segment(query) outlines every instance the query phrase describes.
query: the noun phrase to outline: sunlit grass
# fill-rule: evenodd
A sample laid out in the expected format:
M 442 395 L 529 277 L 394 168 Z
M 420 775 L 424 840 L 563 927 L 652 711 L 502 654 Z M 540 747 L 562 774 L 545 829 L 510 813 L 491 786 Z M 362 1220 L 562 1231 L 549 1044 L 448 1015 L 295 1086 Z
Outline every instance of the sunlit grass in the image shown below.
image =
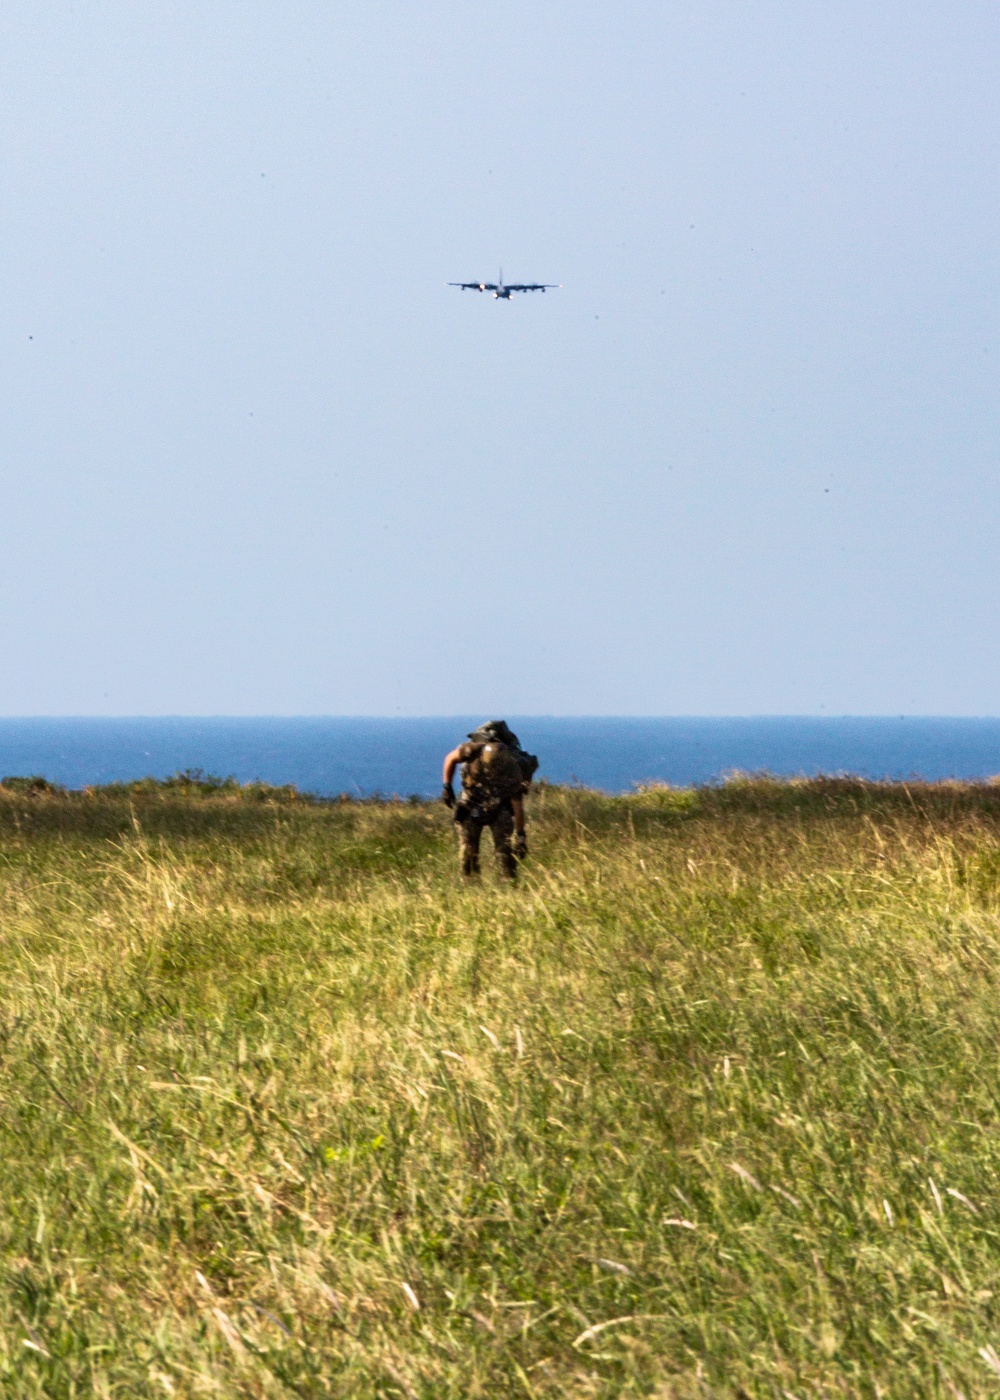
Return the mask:
M 308 803 L 287 792 L 177 784 L 66 794 L 0 787 L 0 1393 L 14 1397 L 251 1396 L 980 1396 L 1000 1388 L 1000 1112 L 1000 788 L 747 780 L 693 793 L 656 788 L 622 800 L 544 786 L 530 798 L 531 857 L 518 887 L 460 885 L 448 814 L 435 805 Z

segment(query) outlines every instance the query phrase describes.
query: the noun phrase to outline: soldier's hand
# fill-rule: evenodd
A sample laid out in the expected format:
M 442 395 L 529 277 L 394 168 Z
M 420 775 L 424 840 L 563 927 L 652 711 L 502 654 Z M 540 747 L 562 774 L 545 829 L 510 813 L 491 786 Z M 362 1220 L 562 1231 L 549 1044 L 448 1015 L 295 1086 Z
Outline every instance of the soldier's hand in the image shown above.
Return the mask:
M 454 808 L 456 801 L 454 791 L 450 785 L 444 784 L 442 790 L 441 799 L 449 809 Z
M 515 833 L 512 844 L 512 850 L 514 855 L 517 859 L 522 860 L 528 855 L 528 849 L 525 832 Z

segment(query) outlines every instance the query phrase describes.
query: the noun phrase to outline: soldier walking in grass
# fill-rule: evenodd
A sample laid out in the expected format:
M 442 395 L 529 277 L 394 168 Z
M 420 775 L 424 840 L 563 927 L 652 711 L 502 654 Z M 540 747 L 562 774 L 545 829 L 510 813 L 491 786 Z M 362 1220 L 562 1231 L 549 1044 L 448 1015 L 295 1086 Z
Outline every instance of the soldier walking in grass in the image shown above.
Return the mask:
M 516 880 L 518 862 L 527 855 L 523 797 L 538 766 L 538 760 L 521 749 L 518 739 L 501 719 L 486 723 L 470 733 L 467 741 L 450 752 L 444 760 L 442 799 L 453 810 L 459 836 L 461 870 L 464 877 L 477 876 L 480 869 L 479 852 L 483 827 L 491 828 L 498 871 L 502 878 Z M 454 774 L 462 765 L 462 793 L 456 802 L 453 786 Z

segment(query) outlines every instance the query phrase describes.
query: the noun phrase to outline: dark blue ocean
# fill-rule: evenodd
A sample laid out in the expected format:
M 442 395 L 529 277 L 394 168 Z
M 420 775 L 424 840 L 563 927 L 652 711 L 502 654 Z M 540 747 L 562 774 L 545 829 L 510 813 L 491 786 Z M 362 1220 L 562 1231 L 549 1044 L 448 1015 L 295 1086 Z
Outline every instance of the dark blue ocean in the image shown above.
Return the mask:
M 320 718 L 0 718 L 0 775 L 39 775 L 72 788 L 199 769 L 208 774 L 296 786 L 318 794 L 434 795 L 439 791 L 442 756 L 484 717 L 408 719 Z M 778 775 L 851 773 L 876 778 L 983 778 L 1000 772 L 1000 719 L 899 718 L 508 718 L 524 746 L 541 757 L 540 778 L 621 792 L 653 779 L 681 786 L 715 781 L 734 770 L 765 771 Z

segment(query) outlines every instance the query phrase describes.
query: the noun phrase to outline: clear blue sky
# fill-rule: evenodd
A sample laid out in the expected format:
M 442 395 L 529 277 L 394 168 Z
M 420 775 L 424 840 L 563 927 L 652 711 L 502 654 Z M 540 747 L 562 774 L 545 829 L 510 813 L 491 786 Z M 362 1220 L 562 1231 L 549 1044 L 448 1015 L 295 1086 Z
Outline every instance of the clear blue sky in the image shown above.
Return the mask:
M 997 321 L 1000 107 L 1000 10 L 994 0 L 841 0 L 459 3 L 261 0 L 20 0 L 0 13 L 0 442 L 0 714 L 517 714 L 1000 713 Z M 492 277 L 501 263 L 507 278 L 563 282 L 563 290 L 504 303 L 445 287 L 447 280 Z

